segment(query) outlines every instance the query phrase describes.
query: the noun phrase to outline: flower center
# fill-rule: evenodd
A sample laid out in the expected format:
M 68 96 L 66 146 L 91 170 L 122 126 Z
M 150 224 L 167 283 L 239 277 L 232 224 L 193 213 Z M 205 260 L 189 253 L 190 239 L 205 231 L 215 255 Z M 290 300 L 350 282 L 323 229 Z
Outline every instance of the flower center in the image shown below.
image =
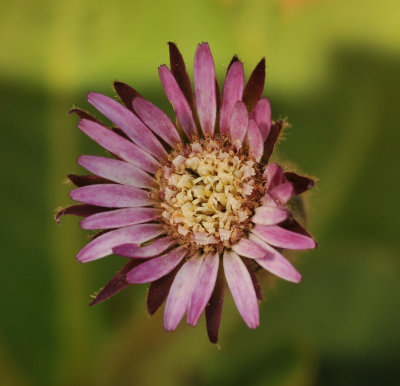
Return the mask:
M 263 189 L 257 164 L 242 153 L 235 153 L 228 142 L 216 139 L 206 139 L 194 142 L 172 155 L 169 163 L 158 176 L 160 187 L 159 196 L 163 210 L 162 214 L 164 222 L 168 225 L 169 233 L 180 239 L 184 243 L 216 247 L 228 247 L 242 237 L 244 231 L 250 227 L 250 218 L 261 197 Z

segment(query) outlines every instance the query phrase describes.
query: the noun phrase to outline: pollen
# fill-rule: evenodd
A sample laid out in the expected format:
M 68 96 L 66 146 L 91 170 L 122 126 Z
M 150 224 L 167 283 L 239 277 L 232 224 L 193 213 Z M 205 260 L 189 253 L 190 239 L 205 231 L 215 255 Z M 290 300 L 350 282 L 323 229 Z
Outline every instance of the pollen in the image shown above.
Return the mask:
M 167 226 L 169 233 L 180 239 L 182 244 L 193 244 L 197 246 L 208 246 L 207 250 L 230 246 L 234 243 L 249 229 L 251 216 L 254 210 L 259 204 L 263 189 L 259 179 L 258 165 L 253 160 L 241 153 L 234 152 L 233 148 L 223 140 L 211 139 L 203 139 L 195 142 L 172 154 L 169 161 L 157 175 L 160 186 L 158 196 L 162 210 L 163 221 Z

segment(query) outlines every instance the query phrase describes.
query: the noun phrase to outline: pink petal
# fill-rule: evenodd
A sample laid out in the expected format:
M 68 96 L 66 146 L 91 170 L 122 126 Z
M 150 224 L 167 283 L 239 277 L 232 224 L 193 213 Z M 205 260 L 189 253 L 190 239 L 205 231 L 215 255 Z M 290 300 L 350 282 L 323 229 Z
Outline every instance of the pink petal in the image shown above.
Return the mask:
M 136 283 L 136 284 L 152 282 L 166 275 L 174 269 L 188 253 L 188 250 L 183 247 L 179 247 L 166 254 L 159 257 L 154 258 L 145 262 L 139 266 L 135 268 L 127 274 L 127 281 L 130 283 Z
M 147 126 L 156 134 L 168 143 L 171 147 L 175 148 L 176 144 L 182 142 L 180 137 L 177 131 L 175 126 L 166 114 L 157 107 L 150 102 L 140 97 L 136 97 L 132 103 L 134 110 Z
M 76 201 L 99 206 L 112 208 L 149 206 L 155 203 L 149 198 L 149 193 L 146 191 L 141 189 L 123 185 L 113 184 L 102 184 L 100 185 L 91 185 L 72 190 L 69 194 L 72 199 Z
M 88 95 L 88 100 L 92 105 L 113 122 L 136 144 L 154 156 L 160 159 L 167 159 L 168 155 L 166 151 L 154 134 L 143 124 L 137 116 L 125 107 L 113 99 L 98 93 L 90 92 Z
M 262 206 L 255 209 L 255 213 L 252 218 L 252 222 L 257 224 L 266 225 L 272 225 L 277 224 L 283 221 L 288 217 L 288 213 L 284 210 L 274 206 Z
M 265 250 L 261 247 L 249 239 L 243 238 L 237 243 L 232 246 L 232 250 L 241 256 L 247 257 L 252 259 L 259 258 L 263 257 L 265 254 Z
M 223 263 L 226 279 L 236 305 L 240 314 L 246 323 L 251 328 L 256 328 L 259 324 L 259 312 L 256 294 L 250 275 L 245 265 L 236 253 L 225 251 L 223 259 Z
M 284 183 L 279 185 L 272 189 L 269 193 L 272 196 L 276 198 L 283 204 L 287 203 L 295 194 L 293 186 L 290 182 L 286 182 Z
M 219 253 L 209 253 L 206 257 L 198 272 L 197 279 L 194 286 L 190 302 L 187 319 L 187 323 L 193 326 L 196 325 L 201 314 L 204 310 L 207 304 L 210 299 L 216 282 L 219 264 Z
M 256 121 L 262 136 L 263 142 L 265 141 L 269 134 L 271 127 L 272 122 L 271 117 L 271 106 L 269 100 L 265 98 L 261 98 L 257 103 L 255 107 L 250 116 L 250 117 Z
M 240 149 L 247 130 L 248 122 L 248 115 L 246 107 L 244 103 L 240 101 L 235 103 L 233 108 L 230 120 L 230 135 L 232 142 L 236 149 Z
M 299 283 L 301 280 L 301 275 L 289 261 L 281 254 L 279 252 L 257 237 L 251 234 L 250 234 L 249 238 L 263 248 L 265 252 L 263 257 L 254 260 L 263 268 L 267 270 L 277 276 L 281 278 L 292 282 Z
M 207 43 L 203 43 L 198 45 L 194 61 L 194 73 L 193 73 L 195 89 L 197 111 L 201 128 L 205 136 L 206 135 L 213 135 L 214 133 L 216 114 L 216 103 L 215 68 L 211 52 Z
M 173 107 L 180 126 L 188 138 L 190 139 L 197 134 L 197 130 L 194 121 L 191 109 L 187 101 L 177 83 L 174 77 L 168 68 L 164 65 L 159 67 L 159 73 L 162 84 L 167 97 Z
M 164 317 L 164 328 L 168 331 L 175 330 L 182 318 L 188 307 L 192 293 L 193 286 L 196 280 L 200 268 L 205 257 L 201 255 L 195 255 L 188 260 L 179 270 L 174 280 L 170 289 L 165 308 Z
M 283 170 L 278 164 L 274 163 L 270 163 L 266 168 L 263 174 L 263 178 L 267 181 L 265 185 L 266 191 L 269 191 L 278 185 L 282 183 L 284 178 L 284 174 Z
M 160 166 L 159 162 L 146 152 L 126 139 L 97 123 L 89 120 L 84 119 L 79 122 L 78 126 L 82 131 L 96 142 L 106 149 L 120 158 L 148 172 L 155 174 Z
M 125 227 L 125 226 L 143 223 L 156 220 L 161 217 L 161 212 L 159 209 L 151 208 L 124 208 L 95 214 L 86 218 L 80 222 L 82 229 L 109 229 Z
M 293 232 L 276 225 L 272 225 L 268 226 L 264 225 L 256 225 L 252 230 L 253 233 L 264 241 L 276 247 L 288 249 L 296 249 L 301 250 L 308 249 L 312 249 L 316 247 L 316 243 L 311 237 L 301 234 Z
M 127 243 L 142 243 L 158 236 L 165 232 L 160 224 L 139 224 L 110 231 L 96 238 L 86 245 L 77 255 L 77 260 L 83 263 L 99 259 L 112 253 L 112 250 L 115 246 Z
M 176 240 L 172 237 L 168 236 L 155 240 L 150 244 L 143 246 L 138 245 L 140 244 L 125 244 L 117 246 L 113 249 L 113 253 L 122 256 L 126 257 L 139 259 L 153 257 L 158 255 L 165 251 L 176 244 Z
M 246 136 L 246 141 L 249 147 L 249 151 L 251 156 L 258 162 L 260 161 L 263 154 L 263 149 L 264 149 L 262 136 L 258 126 L 256 122 L 252 119 L 250 119 L 248 125 Z
M 78 163 L 91 172 L 97 175 L 118 183 L 140 188 L 155 188 L 158 186 L 156 182 L 152 177 L 142 170 L 135 166 L 123 161 L 107 158 L 95 156 L 89 156 L 83 155 L 78 158 Z
M 244 77 L 243 64 L 239 61 L 235 61 L 228 70 L 224 85 L 222 104 L 220 112 L 220 133 L 229 136 L 230 133 L 229 128 L 229 124 L 232 111 L 234 104 L 238 101 L 242 99 L 244 84 Z

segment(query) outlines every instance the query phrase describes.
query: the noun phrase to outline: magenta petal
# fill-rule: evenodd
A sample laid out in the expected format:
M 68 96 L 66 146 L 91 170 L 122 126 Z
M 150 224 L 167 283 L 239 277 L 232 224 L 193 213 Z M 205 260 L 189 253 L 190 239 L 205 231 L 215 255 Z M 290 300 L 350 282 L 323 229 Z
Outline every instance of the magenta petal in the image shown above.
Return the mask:
M 287 219 L 288 215 L 287 211 L 274 206 L 262 206 L 255 209 L 255 213 L 252 218 L 252 222 L 257 224 L 266 225 L 272 225 L 277 224 Z
M 98 93 L 90 92 L 88 95 L 88 101 L 102 113 L 119 127 L 133 142 L 154 156 L 160 159 L 167 159 L 168 154 L 160 142 L 155 136 L 140 120 L 137 116 L 125 107 L 113 99 Z
M 140 188 L 153 188 L 157 187 L 156 181 L 147 173 L 135 166 L 123 161 L 107 158 L 95 156 L 89 156 L 83 155 L 78 158 L 78 163 L 91 172 L 112 181 L 122 184 Z
M 161 212 L 159 209 L 151 208 L 124 208 L 95 214 L 86 218 L 79 223 L 83 229 L 109 229 L 120 228 L 125 226 L 149 222 L 159 219 L 161 216 Z
M 272 189 L 269 193 L 272 196 L 276 198 L 283 204 L 287 203 L 295 194 L 293 186 L 290 182 L 286 182 L 284 183 L 279 185 Z
M 246 141 L 249 147 L 249 152 L 252 157 L 258 162 L 260 161 L 263 154 L 264 147 L 262 138 L 261 133 L 257 124 L 253 119 L 250 119 L 248 125 L 246 136 Z
M 271 119 L 271 106 L 269 100 L 265 98 L 261 98 L 257 103 L 255 107 L 250 116 L 250 117 L 256 121 L 261 133 L 263 141 L 264 142 L 268 136 L 270 131 L 272 122 Z
M 142 243 L 161 235 L 165 232 L 160 224 L 138 224 L 108 232 L 96 238 L 86 245 L 77 255 L 77 260 L 83 263 L 95 260 L 111 254 L 112 250 L 115 246 L 127 243 Z
M 232 142 L 236 149 L 240 149 L 247 130 L 248 122 L 248 115 L 246 107 L 244 103 L 240 101 L 235 103 L 233 108 L 230 120 L 230 135 Z
M 113 253 L 122 256 L 132 258 L 137 258 L 139 259 L 153 257 L 158 255 L 175 245 L 177 240 L 172 237 L 169 236 L 155 240 L 149 244 L 144 246 L 141 246 L 137 244 L 125 244 L 117 246 L 113 249 Z
M 229 68 L 227 74 L 224 85 L 223 94 L 222 104 L 220 112 L 220 133 L 229 136 L 230 133 L 229 128 L 230 119 L 233 107 L 236 102 L 242 99 L 244 84 L 244 77 L 243 64 L 239 61 L 235 61 Z
M 207 43 L 203 43 L 198 45 L 194 61 L 194 73 L 193 73 L 195 89 L 197 111 L 200 124 L 204 135 L 214 135 L 216 112 L 217 108 L 216 103 L 215 67 L 210 49 Z
M 250 234 L 250 240 L 256 242 L 259 246 L 263 248 L 265 252 L 263 257 L 254 260 L 263 268 L 267 270 L 273 274 L 281 278 L 292 282 L 299 283 L 301 280 L 301 275 L 289 261 L 285 257 L 272 247 L 254 235 Z
M 127 279 L 129 283 L 146 283 L 154 281 L 166 275 L 174 269 L 187 254 L 188 250 L 182 247 L 179 247 L 166 254 L 159 257 L 154 258 L 145 262 L 131 271 L 127 275 Z
M 162 84 L 167 97 L 173 107 L 178 121 L 180 126 L 188 138 L 190 139 L 197 134 L 197 130 L 190 107 L 185 97 L 170 70 L 164 65 L 159 67 L 159 73 Z
M 232 246 L 232 250 L 241 256 L 247 257 L 252 259 L 256 258 L 260 258 L 264 256 L 265 254 L 265 250 L 251 240 L 244 238 L 243 238 L 237 243 Z
M 200 268 L 193 290 L 189 306 L 187 319 L 187 323 L 193 326 L 196 325 L 201 314 L 204 310 L 211 296 L 215 286 L 219 264 L 219 253 L 209 253 L 205 258 L 203 263 Z
M 168 331 L 175 330 L 182 318 L 188 307 L 192 293 L 193 286 L 196 280 L 200 267 L 204 260 L 204 256 L 200 255 L 195 255 L 185 262 L 178 272 L 171 286 L 167 300 L 164 313 L 164 328 Z
M 278 164 L 274 163 L 270 163 L 266 168 L 263 174 L 263 178 L 267 181 L 265 185 L 266 191 L 269 191 L 275 187 L 283 182 L 284 174 L 283 170 Z
M 149 206 L 154 204 L 153 200 L 151 200 L 147 191 L 141 189 L 123 185 L 113 184 L 103 184 L 99 185 L 91 185 L 72 190 L 69 194 L 73 200 L 93 205 L 112 208 L 133 207 Z
M 78 126 L 82 131 L 96 142 L 106 149 L 120 158 L 130 163 L 139 167 L 144 170 L 154 174 L 156 173 L 160 166 L 159 162 L 154 159 L 153 157 L 133 143 L 125 139 L 98 123 L 84 119 L 79 122 Z
M 175 147 L 177 143 L 182 143 L 181 139 L 177 131 L 175 126 L 166 114 L 157 107 L 150 102 L 140 97 L 138 97 L 133 100 L 132 104 L 135 111 L 138 115 L 149 128 L 172 147 Z
M 240 314 L 246 323 L 251 328 L 256 328 L 259 324 L 259 312 L 257 298 L 251 277 L 245 265 L 236 253 L 225 251 L 223 259 L 223 263 L 225 275 L 228 285 L 236 305 Z
M 256 225 L 252 230 L 253 233 L 264 241 L 276 247 L 288 249 L 296 249 L 301 250 L 308 249 L 312 249 L 316 247 L 316 244 L 312 237 L 290 231 L 279 226 L 275 225 L 265 226 L 267 225 Z

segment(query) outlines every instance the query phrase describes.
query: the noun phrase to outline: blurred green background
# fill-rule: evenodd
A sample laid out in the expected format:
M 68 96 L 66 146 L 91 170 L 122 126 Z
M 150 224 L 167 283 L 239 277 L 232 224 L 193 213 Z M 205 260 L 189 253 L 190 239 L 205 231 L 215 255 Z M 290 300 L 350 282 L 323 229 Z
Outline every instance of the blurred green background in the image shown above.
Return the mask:
M 400 6 L 398 0 L 275 0 L 129 1 L 85 1 L 3 0 L 0 22 L 1 197 L 1 243 L 2 249 L 0 291 L 0 385 L 12 386 L 39 385 L 144 385 L 266 385 L 270 386 L 345 385 L 400 385 L 399 206 L 399 172 Z M 84 96 L 88 90 L 115 95 L 110 86 L 114 80 L 122 80 L 171 113 L 158 79 L 157 66 L 168 62 L 167 40 L 177 42 L 191 71 L 197 42 L 209 41 L 221 84 L 231 56 L 236 53 L 244 61 L 247 76 L 263 55 L 267 60 L 267 85 L 264 93 L 272 102 L 274 118 L 288 117 L 292 127 L 279 147 L 281 159 L 295 162 L 297 169 L 319 177 L 318 188 L 308 195 L 309 227 L 321 245 L 315 251 L 299 254 L 295 263 L 304 276 L 299 286 L 263 276 L 264 301 L 261 305 L 261 326 L 253 332 L 245 326 L 228 295 L 224 306 L 219 348 L 208 342 L 203 318 L 195 330 L 183 323 L 174 334 L 163 331 L 161 310 L 151 319 L 145 311 L 146 285 L 131 287 L 105 303 L 89 309 L 90 295 L 99 289 L 124 261 L 115 256 L 81 266 L 73 258 L 89 237 L 78 228 L 78 218 L 64 218 L 60 227 L 52 220 L 56 207 L 67 205 L 70 186 L 63 183 L 65 174 L 81 171 L 75 162 L 79 154 L 103 154 L 102 150 L 76 129 L 76 117 L 66 116 L 73 104 L 90 110 Z

